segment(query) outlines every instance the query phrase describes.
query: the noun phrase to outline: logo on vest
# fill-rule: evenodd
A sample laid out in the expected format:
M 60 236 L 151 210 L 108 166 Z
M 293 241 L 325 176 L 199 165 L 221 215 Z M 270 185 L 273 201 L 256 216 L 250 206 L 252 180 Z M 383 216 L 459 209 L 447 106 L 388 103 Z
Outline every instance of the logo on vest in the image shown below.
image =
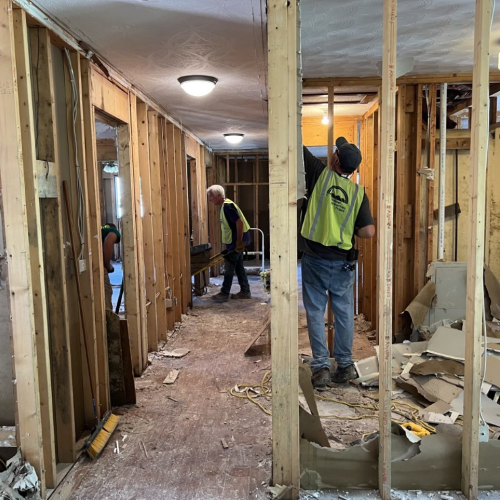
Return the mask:
M 347 209 L 344 205 L 349 205 L 349 198 L 347 192 L 339 186 L 334 185 L 329 188 L 327 192 L 330 196 L 332 205 L 334 205 L 335 209 L 341 211 L 339 212 L 343 212 Z

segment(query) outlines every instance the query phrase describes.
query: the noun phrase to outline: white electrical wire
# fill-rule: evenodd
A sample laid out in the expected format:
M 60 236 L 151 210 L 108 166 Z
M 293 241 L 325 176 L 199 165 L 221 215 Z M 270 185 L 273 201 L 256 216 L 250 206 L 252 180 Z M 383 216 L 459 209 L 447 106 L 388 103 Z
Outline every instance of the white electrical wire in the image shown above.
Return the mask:
M 76 123 L 78 116 L 78 92 L 69 50 L 64 48 L 68 64 L 68 70 L 70 77 L 72 92 L 72 121 L 73 143 L 74 158 L 76 170 L 77 203 L 77 218 L 80 243 L 80 249 L 79 260 L 83 259 L 85 244 L 85 239 L 84 230 L 85 226 L 84 215 L 84 201 L 81 180 L 81 172 L 78 157 L 78 145 L 76 129 Z

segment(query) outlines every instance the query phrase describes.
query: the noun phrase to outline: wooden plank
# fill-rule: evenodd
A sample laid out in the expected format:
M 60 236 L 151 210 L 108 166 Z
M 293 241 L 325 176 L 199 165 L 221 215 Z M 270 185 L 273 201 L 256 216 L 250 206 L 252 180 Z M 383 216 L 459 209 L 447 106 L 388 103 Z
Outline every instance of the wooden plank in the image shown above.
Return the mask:
M 17 77 L 15 61 L 14 36 L 12 4 L 9 0 L 0 0 L 0 73 L 1 77 L 0 108 L 0 166 L 2 205 L 8 267 L 8 286 L 10 302 L 11 328 L 11 336 L 13 352 L 13 369 L 16 382 L 14 386 L 16 403 L 16 435 L 24 458 L 29 461 L 34 468 L 40 481 L 43 495 L 46 489 L 41 411 L 38 380 L 36 335 L 32 286 L 32 279 L 26 198 L 24 186 L 24 170 L 22 150 L 19 146 L 22 141 Z
M 392 365 L 393 259 L 393 223 L 394 201 L 394 163 L 396 107 L 396 80 L 395 76 L 397 27 L 397 0 L 384 0 L 383 21 L 383 43 L 381 109 L 381 128 L 379 204 L 378 249 L 378 268 L 379 278 L 377 287 L 380 347 L 379 380 L 379 422 L 380 434 L 379 441 L 378 484 L 382 500 L 391 500 L 391 423 Z
M 121 219 L 122 228 L 121 235 L 123 254 L 123 276 L 126 314 L 131 347 L 132 361 L 135 374 L 140 375 L 144 368 L 143 364 L 142 341 L 140 326 L 140 314 L 137 259 L 135 207 L 135 191 L 131 159 L 130 144 L 131 138 L 129 125 L 120 125 L 117 129 L 119 167 L 119 179 L 122 189 L 121 206 L 122 210 Z
M 334 149 L 334 135 L 335 131 L 334 126 L 334 88 L 331 84 L 328 88 L 328 118 L 327 149 L 327 164 L 331 163 L 331 159 Z M 326 332 L 328 349 L 331 357 L 333 357 L 334 343 L 334 317 L 330 299 L 330 291 L 327 292 L 328 297 L 327 306 L 327 330 Z
M 363 246 L 364 253 L 363 266 L 363 312 L 367 321 L 372 321 L 374 315 L 373 313 L 371 296 L 373 292 L 374 271 L 377 269 L 374 265 L 373 252 L 373 239 L 361 239 Z M 366 139 L 365 172 L 363 182 L 366 194 L 372 207 L 376 202 L 373 196 L 373 185 L 376 180 L 373 175 L 374 173 L 374 128 L 375 124 L 374 115 L 371 115 L 366 121 Z
M 467 270 L 466 336 L 465 355 L 464 419 L 462 442 L 462 491 L 469 500 L 476 500 L 478 496 L 479 458 L 479 430 L 482 369 L 482 352 L 481 343 L 483 323 L 484 293 L 483 274 L 484 256 L 486 178 L 486 168 L 488 151 L 489 129 L 488 103 L 489 93 L 488 73 L 489 69 L 489 53 L 492 7 L 492 0 L 476 0 L 474 47 L 472 125 L 470 177 L 469 228 Z
M 169 244 L 167 247 L 167 256 L 170 272 L 169 280 L 171 284 L 175 322 L 180 322 L 182 318 L 181 297 L 182 296 L 180 274 L 181 274 L 179 257 L 182 251 L 182 245 L 181 232 L 179 218 L 177 176 L 176 148 L 174 135 L 175 127 L 173 124 L 167 122 L 165 131 L 167 143 L 167 164 L 166 168 L 167 178 L 167 191 L 169 207 Z
M 139 153 L 139 142 L 137 110 L 137 99 L 135 95 L 130 93 L 130 126 L 131 158 L 132 162 L 130 172 L 133 189 L 132 209 L 135 222 L 135 253 L 137 260 L 135 265 L 137 274 L 137 289 L 139 305 L 139 335 L 141 339 L 142 365 L 144 370 L 148 365 L 148 350 L 149 344 L 148 340 L 147 321 L 145 271 L 145 264 L 143 240 L 143 230 L 141 208 L 141 187 Z
M 127 124 L 130 120 L 129 109 L 129 102 L 128 93 L 124 91 L 103 76 L 92 63 L 94 69 L 91 74 L 92 98 L 92 104 L 109 115 Z
M 437 84 L 430 84 L 429 106 L 431 110 L 428 110 L 430 118 L 429 135 L 428 162 L 428 166 L 431 170 L 435 170 L 436 132 L 437 88 Z M 427 222 L 426 226 L 427 240 L 427 266 L 434 260 L 433 251 L 433 224 L 434 202 L 434 179 L 427 179 Z
M 50 353 L 45 270 L 43 264 L 43 254 L 41 216 L 38 198 L 38 187 L 36 157 L 36 125 L 34 119 L 30 67 L 28 35 L 24 11 L 16 10 L 14 14 L 14 31 L 15 65 L 17 75 L 22 149 L 23 160 L 24 184 L 26 196 L 26 216 L 27 216 L 34 314 L 34 322 L 36 337 L 37 363 L 44 460 L 46 487 L 51 488 L 55 486 L 56 478 L 56 458 L 50 360 Z M 40 39 L 40 51 L 43 55 L 39 59 L 40 73 L 40 87 L 38 104 L 43 102 L 44 108 L 42 113 L 44 117 L 48 115 L 45 111 L 51 112 L 51 90 L 49 78 L 51 68 L 49 59 L 50 51 L 50 43 L 46 29 L 36 34 Z M 48 147 L 53 146 L 53 142 L 46 140 L 46 136 L 52 136 L 50 123 L 38 125 L 39 137 L 44 139 L 43 153 L 48 152 Z M 50 150 L 51 158 L 54 159 L 54 151 Z
M 168 147 L 166 133 L 166 123 L 163 118 L 159 118 L 159 129 L 162 137 L 161 142 L 160 172 L 161 182 L 162 215 L 164 242 L 164 265 L 166 290 L 165 294 L 167 321 L 167 329 L 172 331 L 175 325 L 175 316 L 174 309 L 168 306 L 170 300 L 172 300 L 172 284 L 171 280 L 172 266 L 172 262 L 168 255 L 168 248 L 171 244 L 169 230 L 169 213 L 171 209 L 168 202 L 167 183 L 167 175 Z M 161 339 L 162 340 L 167 340 L 167 330 Z
M 188 192 L 187 169 L 187 159 L 185 149 L 185 134 L 181 134 L 181 152 L 182 182 L 182 205 L 184 213 L 184 260 L 180 262 L 183 264 L 182 272 L 184 280 L 185 300 L 183 301 L 182 308 L 183 313 L 186 314 L 192 303 L 192 290 L 190 266 L 190 250 L 191 246 L 190 242 L 191 230 L 189 222 L 189 203 Z
M 92 96 L 91 77 L 92 69 L 89 61 L 84 59 L 81 62 L 81 75 L 84 135 L 85 133 L 85 154 L 86 166 L 85 173 L 88 197 L 87 211 L 90 234 L 90 251 L 95 258 L 92 258 L 92 280 L 94 300 L 95 324 L 95 330 L 85 328 L 88 336 L 89 355 L 93 380 L 97 383 L 94 392 L 96 400 L 101 402 L 97 410 L 98 418 L 101 418 L 101 407 L 103 402 L 100 398 L 100 392 L 104 391 L 109 395 L 109 373 L 107 355 L 107 339 L 104 290 L 104 269 L 101 231 L 100 208 L 101 204 L 99 186 L 99 178 L 100 174 L 97 169 L 97 164 L 95 142 L 96 135 L 95 130 L 95 109 L 92 103 Z M 89 379 L 87 373 L 85 379 Z
M 156 290 L 157 324 L 158 338 L 162 338 L 167 330 L 167 319 L 165 299 L 166 297 L 165 292 L 164 243 L 162 212 L 161 188 L 160 167 L 160 132 L 158 129 L 158 115 L 156 111 L 148 110 L 148 117 L 149 149 L 151 179 L 151 187 L 154 243 Z
M 380 139 L 380 112 L 378 109 L 374 114 L 374 129 L 373 152 L 373 196 L 371 208 L 375 226 L 378 230 L 378 209 L 379 186 L 380 181 L 379 177 L 380 167 L 380 149 L 379 145 Z M 372 329 L 376 330 L 377 342 L 379 342 L 378 309 L 378 295 L 377 291 L 378 283 L 378 231 L 372 240 L 372 290 L 371 295 Z
M 498 223 L 500 220 L 500 142 L 500 129 L 494 130 L 494 138 L 490 144 L 487 176 L 488 200 L 486 204 L 487 209 L 486 226 L 486 239 L 485 262 L 491 270 L 495 276 L 500 276 L 500 259 L 498 259 L 497 249 L 500 248 L 500 233 Z
M 139 165 L 141 185 L 143 218 L 142 220 L 143 232 L 143 255 L 148 257 L 144 259 L 146 283 L 146 299 L 150 304 L 147 315 L 147 321 L 148 343 L 149 349 L 154 350 L 158 342 L 156 298 L 155 263 L 153 221 L 152 192 L 151 182 L 149 148 L 149 143 L 147 107 L 146 103 L 137 103 L 138 142 L 139 152 Z
M 199 163 L 200 167 L 199 174 L 200 174 L 198 186 L 198 194 L 200 214 L 200 219 L 201 243 L 208 243 L 209 239 L 208 222 L 208 208 L 207 204 L 208 202 L 206 194 L 207 182 L 207 169 L 205 153 L 205 147 L 201 145 L 197 145 L 199 152 Z M 205 287 L 209 282 L 209 272 L 207 269 L 203 274 L 203 283 Z M 189 265 L 188 270 L 189 272 Z
M 76 95 L 77 101 L 75 123 L 75 128 L 73 132 L 73 114 L 71 82 L 67 60 L 65 66 L 65 76 L 67 123 L 72 125 L 68 128 L 68 137 L 69 157 L 68 170 L 60 170 L 61 177 L 66 179 L 70 184 L 70 191 L 73 220 L 78 220 L 78 212 L 79 198 L 76 185 L 81 184 L 83 213 L 82 217 L 84 238 L 82 245 L 78 238 L 76 251 L 85 263 L 86 270 L 80 273 L 80 282 L 82 294 L 82 305 L 86 322 L 86 329 L 88 337 L 95 343 L 96 333 L 92 263 L 89 197 L 87 182 L 87 169 L 85 151 L 85 141 L 83 117 L 83 103 L 80 55 L 76 52 L 71 52 L 70 57 L 76 88 Z M 73 386 L 75 406 L 75 423 L 77 434 L 83 431 L 84 425 L 91 429 L 95 422 L 91 392 L 84 354 L 81 348 L 82 339 L 81 324 L 79 315 L 76 279 L 75 274 L 67 273 L 66 279 L 68 303 L 72 305 L 69 310 L 71 357 L 73 370 Z M 64 219 L 65 242 L 70 240 L 66 213 Z M 68 268 L 72 265 L 70 256 L 71 250 L 67 249 L 66 264 Z M 92 348 L 93 355 L 95 360 L 95 352 Z
M 299 159 L 298 143 L 300 84 L 298 80 L 298 27 L 299 19 L 298 2 L 294 0 L 289 2 L 273 3 L 268 4 L 268 51 L 269 145 L 271 266 L 273 275 L 271 290 L 271 325 L 273 388 L 272 408 L 273 482 L 290 487 L 283 498 L 298 498 L 300 474 L 298 420 L 298 361 L 297 320 L 298 315 L 296 254 L 297 250 L 297 163 Z

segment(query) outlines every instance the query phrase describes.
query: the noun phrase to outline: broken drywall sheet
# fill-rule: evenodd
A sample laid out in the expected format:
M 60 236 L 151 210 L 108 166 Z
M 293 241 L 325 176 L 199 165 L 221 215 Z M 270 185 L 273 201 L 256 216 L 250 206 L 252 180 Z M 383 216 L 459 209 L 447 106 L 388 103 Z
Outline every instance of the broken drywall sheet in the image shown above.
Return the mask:
M 486 366 L 485 381 L 497 387 L 500 387 L 500 358 L 494 355 L 489 354 L 486 359 Z
M 422 288 L 413 301 L 409 305 L 402 314 L 408 313 L 410 317 L 413 330 L 417 329 L 423 322 L 432 304 L 432 301 L 436 294 L 436 286 L 432 281 L 428 281 L 426 285 Z
M 432 413 L 434 414 L 443 415 L 451 411 L 452 407 L 450 404 L 443 401 L 437 401 L 424 409 L 419 410 L 419 414 L 423 419 L 427 421 L 428 414 Z
M 411 394 L 419 401 L 423 399 L 432 403 L 439 401 L 443 401 L 449 403 L 457 397 L 463 390 L 463 389 L 444 380 L 431 376 L 410 376 L 410 374 L 406 374 L 398 377 L 396 381 L 397 385 Z
M 500 406 L 485 395 L 481 393 L 481 402 L 482 412 L 484 419 L 488 424 L 500 427 Z M 458 412 L 461 415 L 463 415 L 464 409 L 464 393 L 462 392 L 452 401 L 450 403 L 454 411 Z
M 500 319 L 500 284 L 497 278 L 492 272 L 489 267 L 486 266 L 484 276 L 485 282 L 485 286 L 487 290 L 491 302 L 490 307 L 490 312 L 493 317 Z
M 311 369 L 307 364 L 303 363 L 304 364 L 299 364 L 299 385 L 302 391 L 305 398 L 311 414 L 317 417 L 319 414 L 313 388 L 311 379 L 312 375 Z
M 479 485 L 480 489 L 500 489 L 500 476 L 499 472 L 500 468 L 500 440 L 491 440 L 488 442 L 479 442 Z
M 465 332 L 462 331 L 444 327 L 439 327 L 429 341 L 425 352 L 434 355 L 449 359 L 459 360 L 463 361 L 465 358 Z
M 326 448 L 330 448 L 330 443 L 322 426 L 320 418 L 317 416 L 309 414 L 306 410 L 299 406 L 299 429 L 300 437 Z
M 405 367 L 408 362 L 416 363 L 417 362 L 424 361 L 420 356 L 426 349 L 428 344 L 427 340 L 422 342 L 405 342 L 392 345 L 392 367 L 393 375 L 397 375 L 401 373 L 403 365 Z M 379 346 L 374 346 L 378 360 L 380 359 Z
M 413 365 L 410 370 L 410 373 L 417 375 L 431 375 L 443 373 L 455 376 L 464 376 L 464 365 L 456 360 L 444 360 L 432 359 L 427 361 Z
M 187 355 L 190 351 L 189 349 L 185 348 L 178 348 L 172 351 L 159 351 L 158 354 L 165 357 L 181 358 Z
M 173 384 L 176 380 L 179 374 L 180 370 L 174 369 L 172 370 L 170 370 L 167 376 L 163 381 L 163 384 L 169 385 Z

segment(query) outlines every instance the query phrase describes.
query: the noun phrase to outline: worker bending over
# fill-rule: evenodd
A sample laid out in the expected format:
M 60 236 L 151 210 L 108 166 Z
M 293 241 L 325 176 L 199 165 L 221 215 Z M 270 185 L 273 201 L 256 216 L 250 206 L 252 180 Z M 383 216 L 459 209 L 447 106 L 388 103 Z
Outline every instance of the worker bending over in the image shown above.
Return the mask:
M 303 149 L 308 201 L 303 210 L 301 233 L 303 300 L 306 311 L 309 336 L 313 357 L 311 365 L 313 386 L 322 391 L 331 383 L 341 383 L 358 377 L 352 359 L 352 351 L 354 328 L 354 304 L 353 289 L 357 251 L 354 247 L 354 235 L 363 238 L 372 238 L 375 233 L 374 223 L 364 188 L 348 179 L 358 168 L 362 158 L 359 149 L 340 136 L 336 142 L 337 149 L 333 154 L 328 168 L 307 149 Z M 335 318 L 335 335 L 334 352 L 337 368 L 334 374 L 330 374 L 329 351 L 326 343 L 324 318 L 328 292 L 330 292 L 331 305 Z
M 119 231 L 113 223 L 107 223 L 101 227 L 101 234 L 103 250 L 104 275 L 105 306 L 107 310 L 113 310 L 112 301 L 112 288 L 109 276 L 110 273 L 114 272 L 114 268 L 111 264 L 111 260 L 114 250 L 114 245 L 120 242 L 121 236 Z
M 225 192 L 223 187 L 219 185 L 212 185 L 207 190 L 208 200 L 217 206 L 221 206 L 220 213 L 220 219 L 222 235 L 222 243 L 226 245 L 226 249 L 224 252 L 225 267 L 223 284 L 220 293 L 211 297 L 218 302 L 226 302 L 230 297 L 236 299 L 251 299 L 251 293 L 249 284 L 243 262 L 243 251 L 251 242 L 250 227 L 241 210 L 234 202 L 225 197 Z M 239 293 L 230 295 L 230 291 L 233 279 L 235 272 L 241 289 Z

